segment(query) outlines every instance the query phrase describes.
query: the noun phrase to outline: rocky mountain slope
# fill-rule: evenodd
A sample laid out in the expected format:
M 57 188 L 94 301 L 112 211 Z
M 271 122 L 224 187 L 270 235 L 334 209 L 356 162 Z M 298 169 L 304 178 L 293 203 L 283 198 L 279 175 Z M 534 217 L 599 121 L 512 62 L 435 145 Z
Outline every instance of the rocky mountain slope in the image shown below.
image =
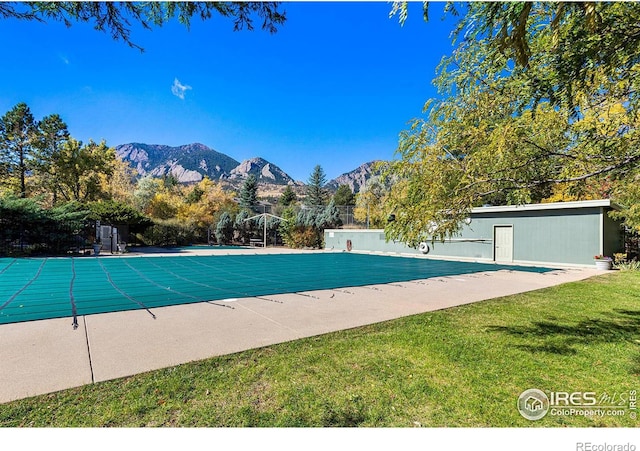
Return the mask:
M 259 183 L 269 183 L 279 185 L 286 185 L 294 183 L 293 179 L 281 169 L 277 166 L 261 158 L 257 157 L 245 160 L 241 163 L 230 172 L 229 180 L 243 180 L 250 174 L 255 175 Z
M 278 185 L 295 184 L 294 180 L 277 166 L 261 158 L 252 158 L 241 163 L 225 154 L 216 151 L 202 144 L 197 143 L 175 147 L 163 145 L 154 145 L 138 143 L 130 143 L 117 146 L 116 153 L 122 159 L 129 162 L 136 170 L 140 176 L 150 175 L 158 177 L 171 174 L 181 183 L 191 183 L 200 181 L 205 176 L 217 181 L 226 181 L 232 184 L 241 183 L 250 174 L 254 174 L 259 182 Z
M 287 185 L 298 187 L 298 191 L 305 185 L 301 182 L 294 181 L 289 175 L 276 165 L 260 157 L 252 158 L 240 162 L 225 154 L 216 151 L 202 144 L 196 143 L 174 147 L 139 143 L 121 144 L 115 148 L 117 155 L 136 169 L 139 176 L 151 175 L 157 177 L 172 175 L 181 183 L 196 183 L 206 176 L 213 180 L 220 182 L 235 189 L 239 188 L 249 174 L 255 175 L 260 186 L 267 188 L 277 196 Z M 373 167 L 375 162 L 369 162 L 328 182 L 324 188 L 334 192 L 340 185 L 348 185 L 355 194 L 362 188 L 370 177 L 375 174 Z
M 327 183 L 326 188 L 332 190 L 336 190 L 341 185 L 346 185 L 351 188 L 352 192 L 357 193 L 365 186 L 366 182 L 371 176 L 376 174 L 374 166 L 377 161 L 372 161 L 361 165 L 361 166 L 349 172 L 343 174 Z

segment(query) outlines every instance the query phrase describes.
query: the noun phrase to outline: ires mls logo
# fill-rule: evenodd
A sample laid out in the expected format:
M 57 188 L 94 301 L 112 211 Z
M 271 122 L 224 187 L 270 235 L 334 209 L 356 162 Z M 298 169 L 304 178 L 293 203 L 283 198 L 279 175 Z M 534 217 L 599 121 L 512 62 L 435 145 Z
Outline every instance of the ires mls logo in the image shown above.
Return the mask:
M 541 419 L 548 414 L 550 407 L 567 406 L 579 406 L 583 407 L 596 405 L 598 401 L 595 392 L 575 392 L 571 393 L 565 392 L 550 392 L 549 396 L 539 389 L 527 389 L 518 397 L 518 410 L 523 417 L 533 421 Z
M 525 418 L 533 421 L 541 419 L 548 413 L 550 404 L 549 399 L 543 391 L 536 389 L 527 389 L 519 396 L 517 405 L 519 413 Z
M 563 392 L 550 392 L 549 400 L 552 406 L 594 406 L 598 403 L 596 392 L 575 392 L 571 393 Z
M 567 392 L 557 391 L 546 393 L 538 389 L 527 389 L 518 398 L 517 409 L 524 418 L 534 421 L 542 419 L 548 414 L 555 416 L 585 416 L 589 417 L 624 416 L 627 412 L 630 419 L 636 419 L 636 389 L 625 393 L 615 393 L 611 395 L 604 392 L 599 398 L 596 392 Z

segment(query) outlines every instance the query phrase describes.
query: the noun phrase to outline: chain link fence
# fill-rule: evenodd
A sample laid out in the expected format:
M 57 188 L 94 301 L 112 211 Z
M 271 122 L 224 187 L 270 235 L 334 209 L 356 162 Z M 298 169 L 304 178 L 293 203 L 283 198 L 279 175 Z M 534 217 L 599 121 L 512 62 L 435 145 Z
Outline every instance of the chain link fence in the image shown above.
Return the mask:
M 340 217 L 342 221 L 342 228 L 364 229 L 368 227 L 366 221 L 359 221 L 355 216 L 355 206 L 336 206 L 340 212 Z

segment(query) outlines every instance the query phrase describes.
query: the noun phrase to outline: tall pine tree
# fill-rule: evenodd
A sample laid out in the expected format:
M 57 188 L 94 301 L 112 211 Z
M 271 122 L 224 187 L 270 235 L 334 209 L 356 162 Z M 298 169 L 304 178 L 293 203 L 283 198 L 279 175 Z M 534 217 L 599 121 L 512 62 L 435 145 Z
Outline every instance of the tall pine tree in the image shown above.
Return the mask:
M 279 203 L 284 206 L 287 207 L 291 205 L 297 201 L 297 197 L 291 186 L 288 185 L 281 196 L 279 200 Z
M 0 166 L 3 172 L 2 178 L 18 179 L 19 189 L 19 197 L 26 198 L 26 176 L 31 166 L 34 159 L 34 148 L 37 138 L 37 127 L 33 116 L 28 106 L 24 103 L 19 103 L 11 110 L 4 115 L 0 120 Z
M 323 187 L 326 183 L 325 173 L 320 165 L 316 165 L 308 180 L 306 205 L 312 207 L 323 207 L 326 203 L 327 193 Z
M 355 196 L 351 189 L 348 185 L 340 185 L 337 190 L 333 197 L 333 200 L 336 205 L 343 206 L 351 206 L 355 205 Z
M 61 158 L 61 150 L 63 145 L 70 137 L 67 125 L 58 114 L 53 114 L 42 119 L 38 125 L 39 132 L 36 144 L 36 159 L 35 166 L 38 170 L 40 182 L 40 189 L 45 192 L 51 193 L 52 197 L 52 204 L 56 205 L 60 190 L 58 178 L 60 174 Z
M 257 180 L 254 174 L 249 174 L 242 186 L 240 193 L 240 205 L 241 209 L 250 210 L 253 206 L 257 204 Z

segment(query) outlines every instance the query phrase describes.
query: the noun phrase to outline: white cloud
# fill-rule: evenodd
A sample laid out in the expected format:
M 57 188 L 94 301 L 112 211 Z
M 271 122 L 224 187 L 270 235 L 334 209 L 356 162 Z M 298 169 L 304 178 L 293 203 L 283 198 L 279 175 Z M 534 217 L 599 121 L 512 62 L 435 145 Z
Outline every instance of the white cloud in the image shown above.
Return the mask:
M 183 85 L 176 77 L 172 86 L 171 89 L 172 94 L 181 99 L 184 100 L 186 91 L 192 89 L 192 87 L 187 85 Z

